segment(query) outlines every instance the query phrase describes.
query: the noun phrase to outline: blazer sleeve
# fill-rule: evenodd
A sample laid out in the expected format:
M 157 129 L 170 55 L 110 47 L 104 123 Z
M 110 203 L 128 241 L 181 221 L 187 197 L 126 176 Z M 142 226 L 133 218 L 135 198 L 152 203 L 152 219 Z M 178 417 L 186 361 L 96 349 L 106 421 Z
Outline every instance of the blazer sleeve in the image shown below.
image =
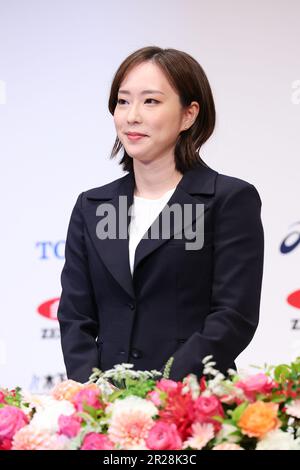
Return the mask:
M 174 380 L 180 380 L 188 374 L 193 373 L 200 377 L 203 370 L 202 359 L 211 354 L 218 370 L 226 374 L 228 368 L 234 367 L 234 361 L 250 342 L 256 330 L 258 324 L 264 255 L 264 236 L 260 213 L 261 209 L 261 199 L 255 187 L 245 181 L 234 179 L 233 183 L 229 185 L 220 184 L 219 194 L 214 207 L 213 281 L 211 288 L 211 305 L 203 329 L 192 334 L 184 344 L 173 354 L 174 360 L 170 373 L 170 378 Z
M 72 211 L 67 233 L 65 249 L 65 263 L 61 275 L 61 284 L 62 290 L 58 308 L 58 319 L 60 328 L 62 349 L 68 378 L 82 382 L 87 381 L 92 372 L 92 367 L 99 367 L 99 359 L 96 338 L 98 334 L 97 309 L 89 273 L 87 255 L 84 236 L 84 225 L 81 206 L 83 192 L 78 197 L 75 205 Z

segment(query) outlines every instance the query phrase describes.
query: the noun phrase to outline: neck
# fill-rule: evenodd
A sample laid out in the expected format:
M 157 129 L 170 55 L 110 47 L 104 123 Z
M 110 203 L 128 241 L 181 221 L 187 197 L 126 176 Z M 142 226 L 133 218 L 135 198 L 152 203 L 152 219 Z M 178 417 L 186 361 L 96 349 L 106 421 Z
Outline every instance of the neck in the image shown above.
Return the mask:
M 146 164 L 135 160 L 133 160 L 133 167 L 135 179 L 135 186 L 134 195 L 147 198 L 153 199 L 161 197 L 165 192 L 177 186 L 183 175 L 183 174 L 176 169 L 174 159 L 173 160 L 147 163 Z

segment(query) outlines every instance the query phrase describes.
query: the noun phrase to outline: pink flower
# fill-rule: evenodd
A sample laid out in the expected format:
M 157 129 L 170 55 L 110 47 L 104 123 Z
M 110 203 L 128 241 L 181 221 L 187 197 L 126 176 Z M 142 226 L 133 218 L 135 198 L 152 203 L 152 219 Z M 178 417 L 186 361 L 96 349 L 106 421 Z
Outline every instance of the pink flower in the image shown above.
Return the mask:
M 214 438 L 214 428 L 213 424 L 209 423 L 204 423 L 202 424 L 197 422 L 192 424 L 192 431 L 193 435 L 187 439 L 184 443 L 184 448 L 189 447 L 193 449 L 201 450 L 210 440 Z
M 0 402 L 1 404 L 5 403 L 5 395 L 1 390 L 0 392 Z
M 222 443 L 214 447 L 213 448 L 212 450 L 244 450 L 243 448 L 238 445 L 234 443 Z
M 145 446 L 145 440 L 148 436 L 149 431 L 153 425 L 153 416 L 157 414 L 157 409 L 151 401 L 135 396 L 129 396 L 124 399 L 118 400 L 111 404 L 109 412 L 111 416 L 110 419 L 108 431 L 108 435 L 112 442 L 119 448 L 126 450 L 148 449 Z
M 10 405 L 6 405 L 0 409 L 0 440 L 7 439 L 12 439 L 15 433 L 24 426 L 28 423 L 28 419 L 24 412 L 18 408 Z
M 95 433 L 91 433 L 87 434 L 84 439 L 83 443 L 81 447 L 81 450 L 112 450 L 114 449 L 114 445 L 110 440 L 107 435 Z
M 258 373 L 236 383 L 235 386 L 241 388 L 244 392 L 246 396 L 249 400 L 254 401 L 257 393 L 267 393 L 271 392 L 272 388 L 276 385 L 271 378 L 267 376 L 263 373 Z
M 221 428 L 221 424 L 212 417 L 217 416 L 224 417 L 224 413 L 221 402 L 217 397 L 213 396 L 199 396 L 195 401 L 194 407 L 195 409 L 195 421 L 198 421 L 202 423 L 212 423 L 214 426 L 216 432 Z
M 61 436 L 52 433 L 44 429 L 40 429 L 30 424 L 24 427 L 17 432 L 14 437 L 13 440 L 12 450 L 66 450 L 68 445 L 69 440 L 65 436 Z
M 67 379 L 59 383 L 53 388 L 52 393 L 53 398 L 57 400 L 67 400 L 71 401 L 73 397 L 78 391 L 84 387 L 84 385 L 71 379 Z
M 85 405 L 97 409 L 103 408 L 103 404 L 102 404 L 100 395 L 100 391 L 99 389 L 91 388 L 84 388 L 80 390 L 73 396 L 72 401 L 77 411 L 81 411 L 79 412 L 85 411 L 84 408 Z
M 168 392 L 173 390 L 177 390 L 178 385 L 175 381 L 167 379 L 161 379 L 158 383 L 157 381 L 156 387 L 163 391 Z
M 148 399 L 154 403 L 157 407 L 162 406 L 162 401 L 159 394 L 155 389 L 147 394 L 147 399 Z
M 178 450 L 182 449 L 182 441 L 177 429 L 176 425 L 173 423 L 168 423 L 161 421 L 157 421 L 151 429 L 150 429 L 148 437 L 146 440 L 146 444 L 149 449 L 154 450 Z
M 286 405 L 285 409 L 286 413 L 287 414 L 294 417 L 298 419 L 300 419 L 300 399 L 299 399 L 292 401 L 290 404 Z
M 68 416 L 64 415 L 60 415 L 60 416 L 58 420 L 59 430 L 59 434 L 63 434 L 66 436 L 71 438 L 76 436 L 80 430 L 81 426 L 82 419 L 75 414 Z

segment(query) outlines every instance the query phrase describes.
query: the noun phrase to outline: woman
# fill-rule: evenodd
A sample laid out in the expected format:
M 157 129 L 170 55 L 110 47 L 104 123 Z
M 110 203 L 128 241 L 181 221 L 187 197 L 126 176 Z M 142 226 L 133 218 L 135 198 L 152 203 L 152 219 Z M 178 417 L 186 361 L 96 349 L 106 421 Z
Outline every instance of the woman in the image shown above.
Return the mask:
M 111 157 L 125 149 L 120 163 L 127 174 L 111 183 L 85 191 L 79 195 L 71 215 L 65 249 L 65 264 L 61 275 L 62 291 L 58 312 L 62 346 L 68 377 L 83 382 L 88 379 L 94 367 L 106 370 L 120 363 L 133 363 L 136 370 L 163 370 L 168 358 L 174 357 L 170 378 L 178 381 L 191 372 L 201 377 L 204 356 L 212 355 L 222 373 L 235 366 L 234 360 L 251 341 L 258 324 L 264 252 L 263 230 L 260 216 L 261 202 L 258 192 L 252 184 L 237 178 L 222 175 L 207 166 L 199 156 L 200 148 L 213 132 L 215 121 L 215 109 L 211 89 L 204 71 L 195 59 L 180 50 L 146 47 L 136 51 L 124 60 L 114 76 L 109 99 L 109 109 L 114 118 L 117 136 Z M 170 207 L 178 214 L 169 217 L 169 232 L 160 224 L 170 213 Z

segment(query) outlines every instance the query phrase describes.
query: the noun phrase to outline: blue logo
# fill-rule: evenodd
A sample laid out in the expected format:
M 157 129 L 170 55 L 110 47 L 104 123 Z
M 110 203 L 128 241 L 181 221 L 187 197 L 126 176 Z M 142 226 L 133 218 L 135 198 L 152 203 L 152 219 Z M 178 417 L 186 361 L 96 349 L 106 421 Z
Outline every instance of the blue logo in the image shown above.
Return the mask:
M 300 243 L 300 222 L 296 222 L 296 223 L 292 225 L 291 232 L 285 237 L 280 246 L 280 251 L 282 254 L 286 254 L 290 253 L 297 248 L 297 247 Z M 296 228 L 292 227 L 296 226 Z
M 52 258 L 63 260 L 65 255 L 64 252 L 65 244 L 65 240 L 60 240 L 56 242 L 46 241 L 40 241 L 36 243 L 36 248 L 38 249 L 39 255 L 39 259 L 42 260 L 48 260 Z

